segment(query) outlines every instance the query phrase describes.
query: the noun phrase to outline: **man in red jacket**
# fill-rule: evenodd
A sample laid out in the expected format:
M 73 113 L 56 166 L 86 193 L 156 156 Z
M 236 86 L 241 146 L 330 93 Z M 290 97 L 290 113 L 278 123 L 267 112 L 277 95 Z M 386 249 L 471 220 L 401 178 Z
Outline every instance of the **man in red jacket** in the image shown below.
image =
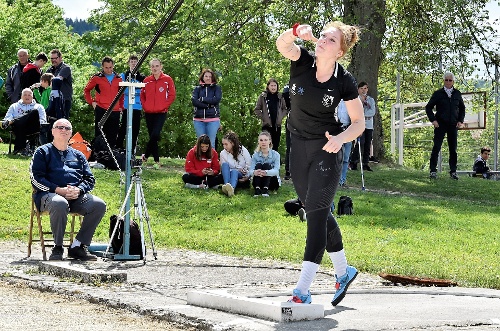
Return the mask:
M 141 156 L 145 163 L 151 154 L 154 159 L 156 168 L 160 168 L 158 145 L 160 138 L 161 131 L 166 120 L 167 113 L 170 106 L 174 101 L 176 97 L 176 92 L 174 83 L 171 77 L 163 73 L 163 67 L 160 60 L 154 59 L 150 61 L 151 75 L 146 77 L 143 82 L 145 86 L 141 91 L 140 98 L 145 114 L 145 118 L 149 136 L 149 141 L 145 153 Z
M 119 84 L 122 80 L 119 74 L 114 71 L 114 62 L 111 57 L 105 56 L 102 61 L 102 70 L 92 76 L 84 89 L 84 95 L 86 102 L 93 107 L 95 115 L 95 139 L 101 134 L 98 124 L 116 96 L 120 88 Z M 115 105 L 111 114 L 103 126 L 103 132 L 110 146 L 115 149 L 120 119 L 120 114 L 124 107 L 124 97 L 122 95 L 118 103 Z M 90 95 L 92 90 L 95 90 L 94 96 Z

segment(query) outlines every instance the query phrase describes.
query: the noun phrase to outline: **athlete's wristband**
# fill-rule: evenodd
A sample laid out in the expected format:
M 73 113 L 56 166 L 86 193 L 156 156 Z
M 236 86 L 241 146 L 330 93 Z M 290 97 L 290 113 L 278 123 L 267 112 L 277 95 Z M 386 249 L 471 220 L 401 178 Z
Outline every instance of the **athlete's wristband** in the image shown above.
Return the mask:
M 295 23 L 292 27 L 292 32 L 294 36 L 298 37 L 297 30 L 298 26 L 299 28 L 300 23 L 296 22 L 298 23 Z

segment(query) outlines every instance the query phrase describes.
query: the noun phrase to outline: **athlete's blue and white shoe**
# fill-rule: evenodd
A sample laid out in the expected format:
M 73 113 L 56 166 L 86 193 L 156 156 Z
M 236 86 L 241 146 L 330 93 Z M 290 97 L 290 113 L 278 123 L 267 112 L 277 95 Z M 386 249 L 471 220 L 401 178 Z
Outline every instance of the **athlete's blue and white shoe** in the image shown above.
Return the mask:
M 301 293 L 298 289 L 294 289 L 292 298 L 288 300 L 288 302 L 301 303 L 307 304 L 311 304 L 312 300 L 311 294 L 309 290 L 306 295 L 301 294 Z
M 351 266 L 347 266 L 346 272 L 343 276 L 339 277 L 336 274 L 336 283 L 335 285 L 336 291 L 332 300 L 331 304 L 334 306 L 338 305 L 342 301 L 346 294 L 346 292 L 349 286 L 356 277 L 358 273 L 357 269 Z

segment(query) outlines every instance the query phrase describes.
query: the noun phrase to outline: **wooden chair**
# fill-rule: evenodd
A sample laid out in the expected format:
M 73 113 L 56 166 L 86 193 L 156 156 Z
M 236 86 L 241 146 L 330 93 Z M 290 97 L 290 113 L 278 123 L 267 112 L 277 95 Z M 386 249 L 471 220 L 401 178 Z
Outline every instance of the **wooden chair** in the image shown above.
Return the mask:
M 31 209 L 31 213 L 29 229 L 28 250 L 28 257 L 32 256 L 31 255 L 31 248 L 33 242 L 40 242 L 41 248 L 42 248 L 43 260 L 47 260 L 46 247 L 53 247 L 54 241 L 52 231 L 44 231 L 42 224 L 42 216 L 46 215 L 47 216 L 50 214 L 47 211 L 43 212 L 38 211 L 35 204 L 33 195 L 32 193 Z M 65 231 L 63 243 L 63 247 L 68 247 L 72 243 L 77 231 L 75 231 L 75 221 L 78 216 L 80 223 L 80 227 L 83 220 L 83 215 L 76 213 L 69 212 L 71 213 L 67 214 L 70 216 L 69 223 L 70 221 L 70 231 Z M 36 216 L 38 227 L 39 239 L 33 238 L 33 234 L 34 220 Z

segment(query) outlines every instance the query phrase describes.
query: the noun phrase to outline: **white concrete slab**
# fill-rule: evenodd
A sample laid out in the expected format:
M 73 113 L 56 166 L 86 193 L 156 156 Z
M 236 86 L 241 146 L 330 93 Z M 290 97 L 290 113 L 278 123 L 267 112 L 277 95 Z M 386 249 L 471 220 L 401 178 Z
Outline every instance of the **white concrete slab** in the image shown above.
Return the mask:
M 41 273 L 45 273 L 60 277 L 79 279 L 83 282 L 87 283 L 102 282 L 127 282 L 127 272 L 122 272 L 108 271 L 89 269 L 85 268 L 85 265 L 79 264 L 85 262 L 76 262 L 72 261 L 41 261 L 39 264 L 39 270 Z
M 324 318 L 324 306 L 319 304 L 298 304 L 286 302 L 264 300 L 259 298 L 251 298 L 229 294 L 228 291 L 218 290 L 216 291 L 192 291 L 187 293 L 187 303 L 191 305 L 220 310 L 231 313 L 235 313 L 248 316 L 279 322 L 287 322 L 307 320 L 314 320 Z

